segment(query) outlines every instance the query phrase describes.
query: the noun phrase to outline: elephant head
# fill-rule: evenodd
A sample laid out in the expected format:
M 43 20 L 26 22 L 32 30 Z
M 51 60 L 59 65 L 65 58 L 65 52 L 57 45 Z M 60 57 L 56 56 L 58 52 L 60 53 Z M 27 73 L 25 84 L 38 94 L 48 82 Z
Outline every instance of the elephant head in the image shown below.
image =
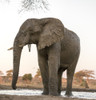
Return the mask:
M 18 77 L 19 68 L 20 60 L 21 53 L 23 46 L 27 45 L 28 43 L 29 47 L 30 50 L 30 46 L 32 43 L 37 45 L 37 50 L 40 50 L 45 48 L 63 39 L 64 35 L 64 27 L 60 20 L 52 18 L 46 18 L 44 19 L 29 19 L 24 22 L 21 26 L 17 35 L 14 41 L 13 50 L 13 72 L 12 87 L 14 89 L 16 89 L 16 85 Z

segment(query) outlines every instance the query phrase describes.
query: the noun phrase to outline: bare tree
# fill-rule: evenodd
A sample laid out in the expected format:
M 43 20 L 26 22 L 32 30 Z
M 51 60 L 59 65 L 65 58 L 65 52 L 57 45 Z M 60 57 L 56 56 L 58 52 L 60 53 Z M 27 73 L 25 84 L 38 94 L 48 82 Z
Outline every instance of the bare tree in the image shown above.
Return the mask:
M 49 5 L 47 0 L 21 0 L 21 8 L 20 12 L 25 11 L 29 11 L 38 10 L 42 9 L 40 10 L 48 10 L 48 5 Z M 7 2 L 11 2 L 11 0 L 4 0 Z
M 36 10 L 40 9 L 45 10 L 45 9 L 48 10 L 48 4 L 47 0 L 23 0 L 22 3 L 22 7 L 21 11 L 25 11 Z

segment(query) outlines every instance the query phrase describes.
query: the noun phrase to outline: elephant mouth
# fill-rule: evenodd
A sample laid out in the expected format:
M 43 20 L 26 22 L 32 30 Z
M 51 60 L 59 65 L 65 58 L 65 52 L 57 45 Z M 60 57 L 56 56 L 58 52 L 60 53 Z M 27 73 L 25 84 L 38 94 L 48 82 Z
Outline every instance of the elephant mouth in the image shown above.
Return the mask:
M 28 45 L 29 53 L 31 50 L 31 44 L 29 43 L 27 44 L 23 44 L 19 45 L 20 48 L 25 47 L 23 46 Z
M 25 47 L 23 46 L 27 45 L 31 43 L 23 43 L 18 45 L 20 46 L 18 47 Z
M 19 46 L 19 47 L 23 47 L 25 45 L 22 44 L 20 45 Z

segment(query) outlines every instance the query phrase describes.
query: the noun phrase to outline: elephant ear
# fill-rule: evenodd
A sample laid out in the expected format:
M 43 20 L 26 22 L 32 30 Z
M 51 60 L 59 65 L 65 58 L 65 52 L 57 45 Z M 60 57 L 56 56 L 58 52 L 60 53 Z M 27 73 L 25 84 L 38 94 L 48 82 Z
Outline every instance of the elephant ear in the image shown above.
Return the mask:
M 39 50 L 45 48 L 47 46 L 48 47 L 57 42 L 58 42 L 64 38 L 64 26 L 61 24 L 57 25 L 59 24 L 55 25 L 49 24 L 50 25 L 46 25 L 44 28 L 42 33 L 41 34 L 39 41 L 38 48 Z

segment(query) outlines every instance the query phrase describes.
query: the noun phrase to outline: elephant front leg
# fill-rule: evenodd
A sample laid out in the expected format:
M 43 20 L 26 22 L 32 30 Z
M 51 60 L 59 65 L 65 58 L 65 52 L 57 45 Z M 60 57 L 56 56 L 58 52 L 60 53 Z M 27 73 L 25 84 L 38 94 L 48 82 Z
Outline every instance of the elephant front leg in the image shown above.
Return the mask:
M 48 63 L 49 67 L 49 94 L 51 95 L 55 95 L 53 96 L 59 95 L 58 92 L 58 75 L 57 77 L 58 73 L 58 68 L 57 70 L 58 66 L 57 64 L 58 60 L 57 62 L 55 58 L 53 58 L 49 60 L 49 65 Z M 55 60 L 52 60 L 53 59 Z
M 48 66 L 47 59 L 44 55 L 43 57 L 38 51 L 38 60 L 41 73 L 43 85 L 44 87 L 43 93 L 42 94 L 44 95 L 48 95 L 49 94 L 49 90 L 48 85 L 49 81 L 48 74 L 49 74 L 48 71 Z
M 60 52 L 57 51 L 59 50 L 55 48 L 51 48 L 49 52 L 48 60 L 49 74 L 49 95 L 54 95 L 55 96 L 59 95 L 58 90 L 58 71 L 60 63 Z

